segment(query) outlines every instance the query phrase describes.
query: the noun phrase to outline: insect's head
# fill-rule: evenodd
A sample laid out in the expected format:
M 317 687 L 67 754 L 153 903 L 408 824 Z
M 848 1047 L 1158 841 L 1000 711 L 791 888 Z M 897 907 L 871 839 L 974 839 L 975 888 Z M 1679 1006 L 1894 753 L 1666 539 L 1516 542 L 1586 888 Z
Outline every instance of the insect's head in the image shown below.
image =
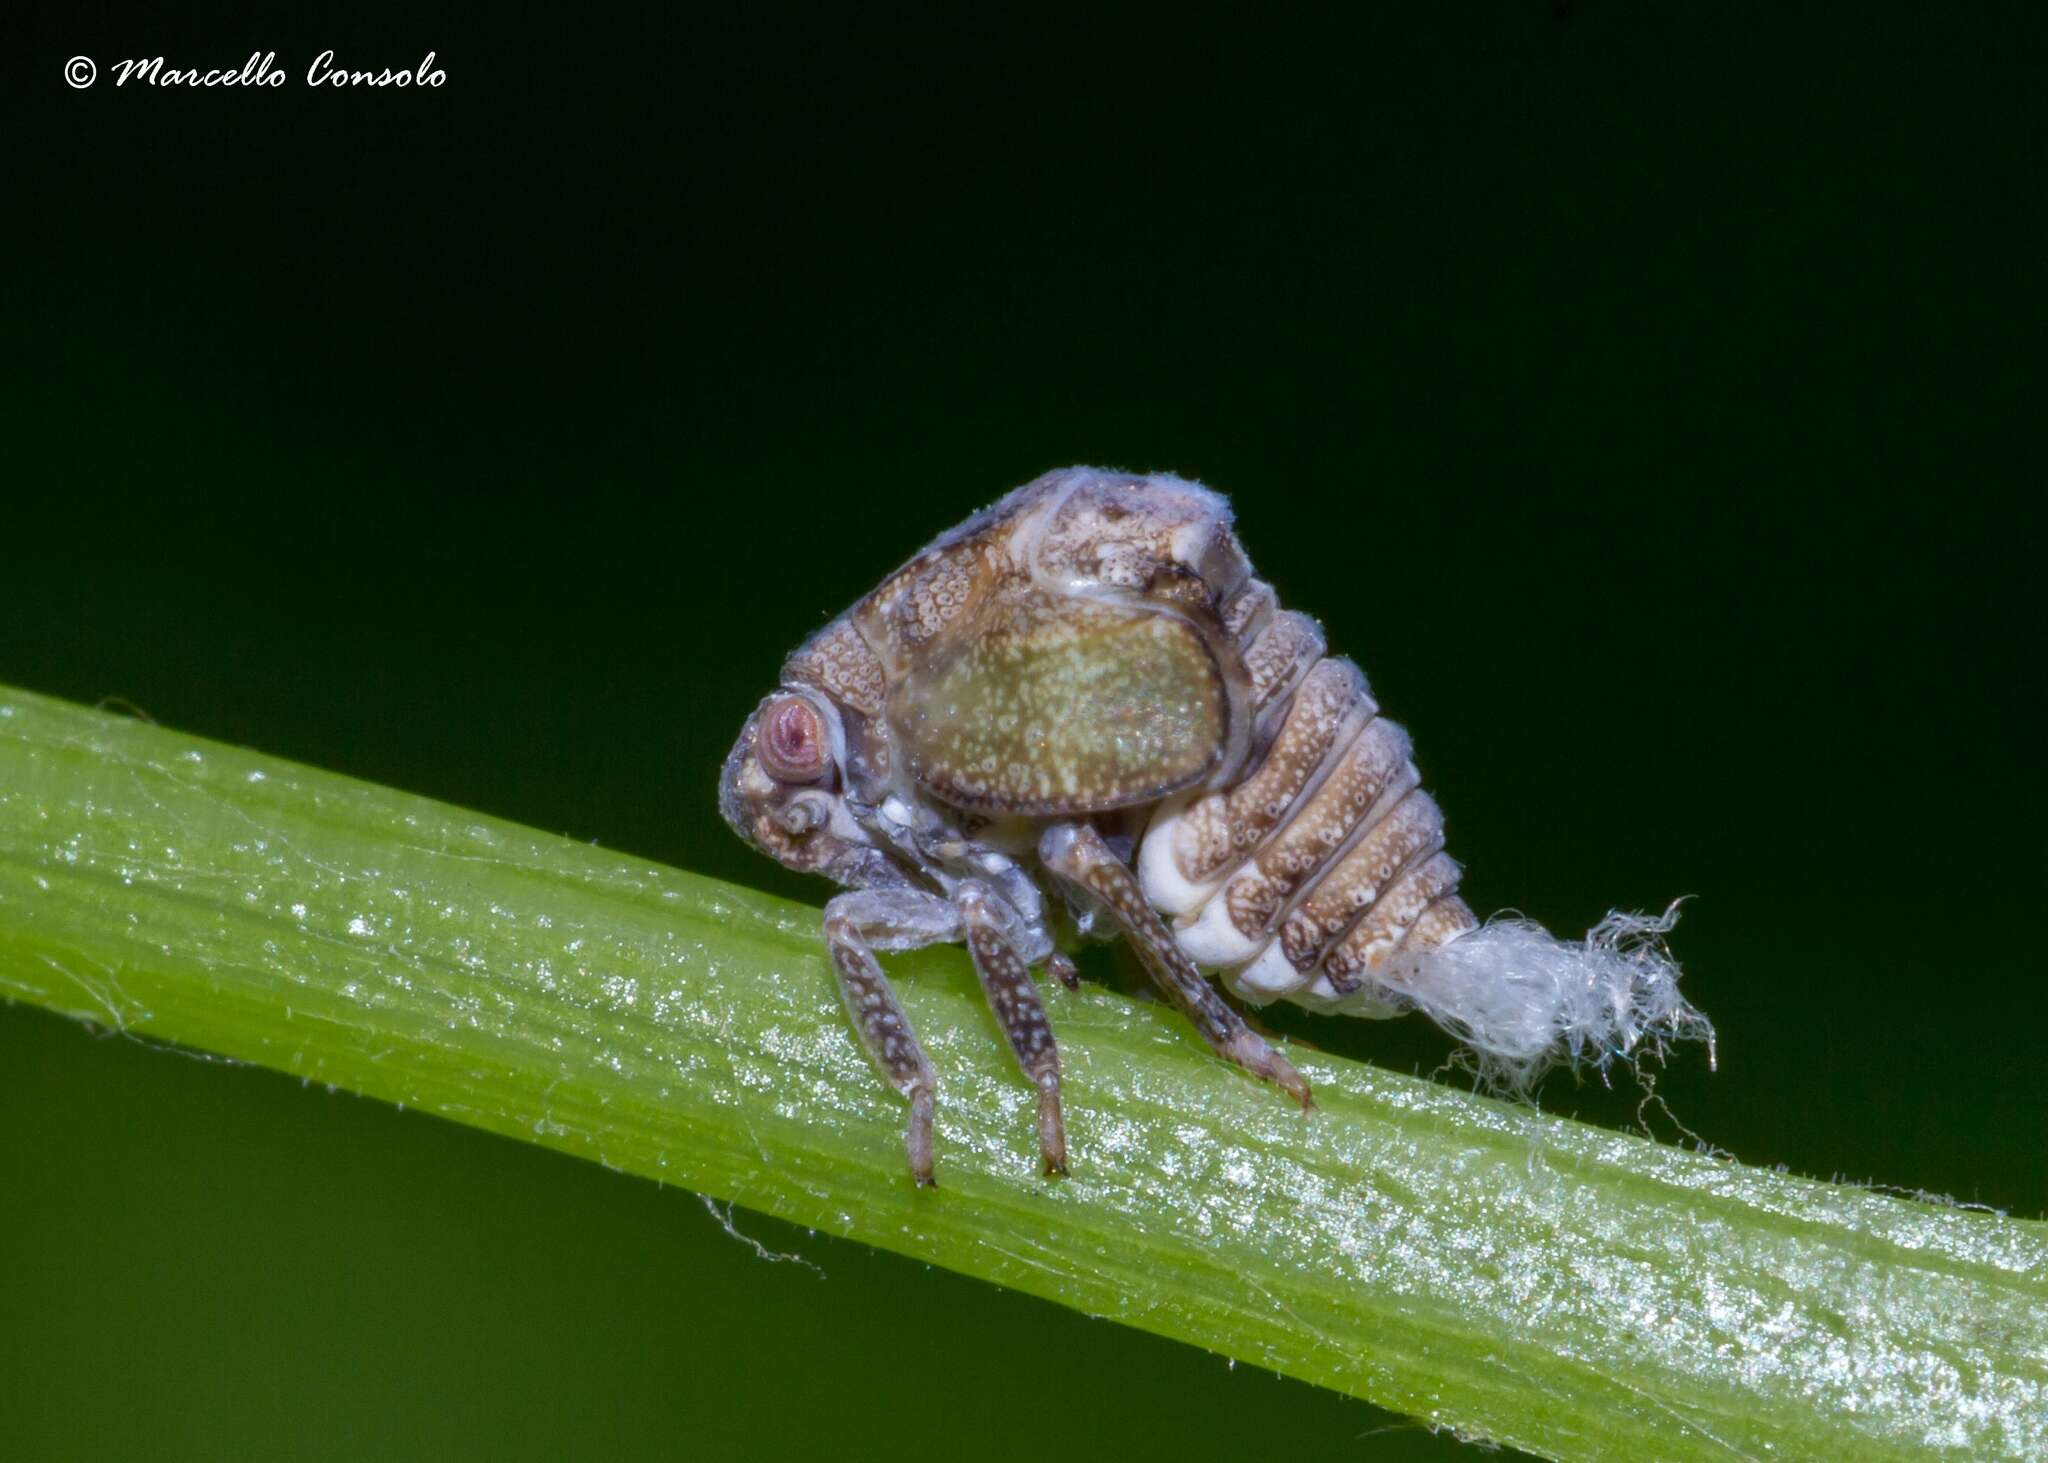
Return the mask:
M 720 786 L 720 808 L 727 821 L 741 837 L 790 868 L 834 874 L 848 859 L 870 851 L 865 834 L 853 821 L 844 805 L 846 742 L 842 716 L 827 696 L 807 688 L 782 688 L 765 698 L 746 722 L 725 763 Z

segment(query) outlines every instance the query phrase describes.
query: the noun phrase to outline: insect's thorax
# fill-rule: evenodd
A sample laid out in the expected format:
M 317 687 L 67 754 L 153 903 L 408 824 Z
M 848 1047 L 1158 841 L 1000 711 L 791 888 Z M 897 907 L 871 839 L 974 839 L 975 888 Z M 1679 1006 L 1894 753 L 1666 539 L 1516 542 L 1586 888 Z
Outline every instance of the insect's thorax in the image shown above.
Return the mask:
M 1252 576 L 1221 499 L 1190 483 L 1064 472 L 1024 487 L 931 545 L 797 653 L 785 669 L 785 683 L 815 686 L 836 700 L 850 729 L 849 777 L 859 797 L 895 809 L 884 833 L 929 876 L 950 884 L 988 853 L 1026 864 L 1035 834 L 1052 821 L 1087 820 L 1132 847 L 1146 898 L 1171 918 L 1180 946 L 1247 996 L 1366 1008 L 1403 951 L 1440 946 L 1476 923 L 1456 892 L 1458 867 L 1443 851 L 1442 816 L 1419 784 L 1405 732 L 1382 717 L 1351 661 L 1328 657 L 1316 622 L 1279 606 L 1269 586 Z M 904 822 L 962 831 L 961 839 L 904 838 Z

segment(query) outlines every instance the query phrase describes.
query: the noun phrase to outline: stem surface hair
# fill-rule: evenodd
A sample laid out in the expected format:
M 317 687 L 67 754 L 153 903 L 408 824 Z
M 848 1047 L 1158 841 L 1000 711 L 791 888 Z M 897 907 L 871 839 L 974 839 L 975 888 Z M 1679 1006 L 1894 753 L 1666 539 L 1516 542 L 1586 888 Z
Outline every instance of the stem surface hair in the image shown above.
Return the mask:
M 935 1118 L 946 1161 L 938 1190 L 916 1191 L 903 1165 L 901 1100 L 877 1083 L 841 1013 L 811 909 L 382 788 L 0 687 L 0 993 L 138 1037 L 231 1056 L 558 1149 L 998 1283 L 1354 1395 L 1470 1436 L 1572 1459 L 2048 1457 L 2048 1226 L 1748 1168 L 1290 1046 L 1318 1102 L 1308 1119 L 1211 1056 L 1184 1021 L 1097 987 L 1043 992 L 1063 1045 L 1072 1177 L 1042 1178 L 1024 1083 L 958 949 L 899 957 L 902 997 L 944 1074 Z

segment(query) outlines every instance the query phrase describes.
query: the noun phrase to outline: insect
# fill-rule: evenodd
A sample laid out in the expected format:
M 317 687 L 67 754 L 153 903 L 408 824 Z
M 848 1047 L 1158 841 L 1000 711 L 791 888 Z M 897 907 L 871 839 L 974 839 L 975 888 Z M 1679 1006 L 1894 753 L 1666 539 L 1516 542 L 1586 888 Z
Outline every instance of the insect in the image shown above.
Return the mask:
M 1557 1045 L 1624 1052 L 1644 1035 L 1692 1030 L 1657 940 L 1670 923 L 1617 916 L 1580 946 L 1517 923 L 1481 926 L 1457 892 L 1461 869 L 1444 851 L 1444 818 L 1421 784 L 1405 731 L 1382 716 L 1354 663 L 1328 654 L 1317 622 L 1279 605 L 1240 547 L 1226 500 L 1193 481 L 1077 467 L 1043 475 L 943 535 L 798 649 L 744 727 L 722 770 L 720 809 L 742 837 L 791 868 L 824 874 L 846 888 L 824 907 L 824 936 L 847 1010 L 866 1049 L 909 1106 L 906 1148 L 916 1183 L 934 1182 L 933 1119 L 939 1081 L 875 955 L 962 941 L 1025 1078 L 1036 1087 L 1039 1149 L 1046 1174 L 1067 1171 L 1059 1053 L 1031 968 L 1077 982 L 1062 942 L 1118 934 L 1216 1053 L 1310 1107 L 1310 1085 L 1208 982 L 1206 967 L 1242 998 L 1379 1016 L 1420 1008 L 1501 1063 L 1535 1063 Z

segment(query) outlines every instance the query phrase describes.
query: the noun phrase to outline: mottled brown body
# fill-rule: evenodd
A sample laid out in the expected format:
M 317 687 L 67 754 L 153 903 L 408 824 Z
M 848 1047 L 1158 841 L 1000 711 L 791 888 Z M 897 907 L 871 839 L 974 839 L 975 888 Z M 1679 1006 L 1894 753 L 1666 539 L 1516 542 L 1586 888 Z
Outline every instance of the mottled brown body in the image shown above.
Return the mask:
M 1220 496 L 1178 479 L 1073 469 L 1044 476 L 942 536 L 799 650 L 741 735 L 724 772 L 721 805 L 739 833 L 789 865 L 828 874 L 851 889 L 827 905 L 828 939 L 854 1021 L 885 1073 L 912 1101 L 912 1171 L 929 1183 L 933 1075 L 869 950 L 964 940 L 1024 1071 L 1041 1092 L 1041 1151 L 1049 1172 L 1064 1167 L 1056 1050 L 1027 967 L 1043 962 L 1067 972 L 1039 886 L 1056 884 L 1078 933 L 1111 926 L 1131 940 L 1155 979 L 1220 1053 L 1306 1099 L 1302 1079 L 1217 996 L 1196 967 L 1217 969 L 1240 994 L 1382 1015 L 1402 1007 L 1396 953 L 1448 943 L 1476 923 L 1456 893 L 1458 868 L 1442 851 L 1442 816 L 1419 786 L 1406 735 L 1381 716 L 1352 662 L 1326 656 L 1321 631 L 1253 576 Z

